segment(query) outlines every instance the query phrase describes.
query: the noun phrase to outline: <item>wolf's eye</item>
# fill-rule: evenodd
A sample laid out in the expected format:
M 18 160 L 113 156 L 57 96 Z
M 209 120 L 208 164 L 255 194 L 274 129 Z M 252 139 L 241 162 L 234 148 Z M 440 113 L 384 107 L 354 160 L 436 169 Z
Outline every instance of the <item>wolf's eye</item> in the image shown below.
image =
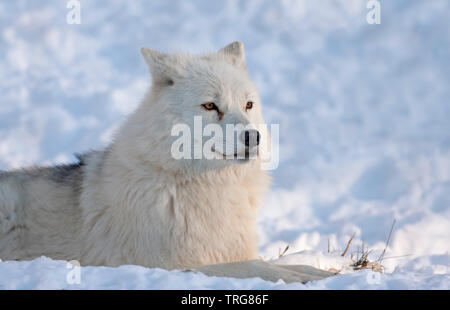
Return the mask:
M 250 102 L 247 102 L 246 106 L 246 110 L 252 109 L 253 107 L 253 102 L 249 101 Z
M 217 108 L 215 104 L 211 102 L 207 103 L 206 103 L 202 105 L 206 110 L 217 110 Z

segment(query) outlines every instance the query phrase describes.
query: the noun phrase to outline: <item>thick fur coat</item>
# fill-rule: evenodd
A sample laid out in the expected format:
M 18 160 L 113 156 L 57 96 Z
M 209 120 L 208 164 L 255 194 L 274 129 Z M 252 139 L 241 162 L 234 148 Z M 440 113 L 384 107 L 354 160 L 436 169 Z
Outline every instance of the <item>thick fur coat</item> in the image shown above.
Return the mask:
M 185 54 L 164 54 L 144 47 L 142 52 L 152 75 L 152 86 L 138 109 L 122 125 L 110 146 L 102 151 L 92 152 L 79 157 L 79 163 L 65 166 L 36 168 L 0 173 L 0 260 L 24 260 L 45 256 L 55 259 L 77 260 L 83 265 L 95 265 L 114 266 L 132 264 L 170 269 L 253 259 L 257 258 L 258 245 L 256 219 L 259 205 L 269 182 L 266 174 L 260 167 L 261 159 L 174 159 L 171 155 L 171 146 L 176 138 L 170 134 L 174 124 L 185 123 L 192 128 L 194 116 L 202 116 L 205 125 L 213 123 L 223 127 L 227 124 L 259 125 L 264 123 L 261 113 L 261 105 L 256 89 L 250 79 L 245 65 L 243 43 L 235 42 L 217 52 L 201 56 L 192 56 Z M 207 102 L 214 102 L 216 110 L 209 110 L 204 108 Z M 243 146 L 237 142 L 233 152 L 243 152 Z

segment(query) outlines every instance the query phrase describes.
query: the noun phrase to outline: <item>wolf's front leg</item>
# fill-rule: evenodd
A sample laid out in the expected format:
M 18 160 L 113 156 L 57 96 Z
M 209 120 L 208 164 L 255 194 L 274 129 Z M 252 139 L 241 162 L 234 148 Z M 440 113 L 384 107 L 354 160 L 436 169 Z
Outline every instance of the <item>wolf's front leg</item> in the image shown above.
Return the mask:
M 263 260 L 250 260 L 230 263 L 199 266 L 185 271 L 190 272 L 199 272 L 209 276 L 240 278 L 253 278 L 257 277 L 269 281 L 276 282 L 281 279 L 286 283 L 300 282 L 305 283 L 311 281 L 320 280 L 335 275 L 334 273 L 314 268 L 314 267 L 303 265 L 278 265 L 262 261 Z

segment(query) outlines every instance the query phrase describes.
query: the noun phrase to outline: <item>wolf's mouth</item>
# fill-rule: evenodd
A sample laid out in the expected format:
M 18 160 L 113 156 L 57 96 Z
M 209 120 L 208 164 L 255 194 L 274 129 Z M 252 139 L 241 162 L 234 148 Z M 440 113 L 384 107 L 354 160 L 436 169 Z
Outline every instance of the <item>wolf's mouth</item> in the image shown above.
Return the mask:
M 220 155 L 222 158 L 223 159 L 231 159 L 244 161 L 248 161 L 250 158 L 250 154 L 248 150 L 246 149 L 244 154 L 233 153 L 235 154 L 231 155 L 232 154 L 228 155 L 224 154 L 214 149 L 214 147 L 212 147 L 211 150 L 213 152 Z

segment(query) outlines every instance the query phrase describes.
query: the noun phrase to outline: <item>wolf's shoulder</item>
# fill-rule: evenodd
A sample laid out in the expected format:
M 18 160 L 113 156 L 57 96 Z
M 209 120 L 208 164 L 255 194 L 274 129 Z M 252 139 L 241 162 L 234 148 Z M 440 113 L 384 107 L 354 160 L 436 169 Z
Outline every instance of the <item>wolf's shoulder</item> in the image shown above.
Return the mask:
M 86 166 L 90 164 L 94 161 L 96 162 L 104 160 L 106 156 L 109 152 L 109 148 L 102 150 L 93 150 L 83 153 L 76 153 L 74 154 L 77 160 L 79 165 Z
M 70 163 L 50 166 L 35 166 L 7 171 L 0 171 L 0 183 L 15 181 L 20 183 L 25 182 L 39 180 L 46 180 L 62 185 L 72 185 L 81 183 L 83 178 L 85 168 L 88 166 L 100 166 L 108 150 L 96 150 L 83 153 L 79 153 L 75 154 L 76 161 Z

